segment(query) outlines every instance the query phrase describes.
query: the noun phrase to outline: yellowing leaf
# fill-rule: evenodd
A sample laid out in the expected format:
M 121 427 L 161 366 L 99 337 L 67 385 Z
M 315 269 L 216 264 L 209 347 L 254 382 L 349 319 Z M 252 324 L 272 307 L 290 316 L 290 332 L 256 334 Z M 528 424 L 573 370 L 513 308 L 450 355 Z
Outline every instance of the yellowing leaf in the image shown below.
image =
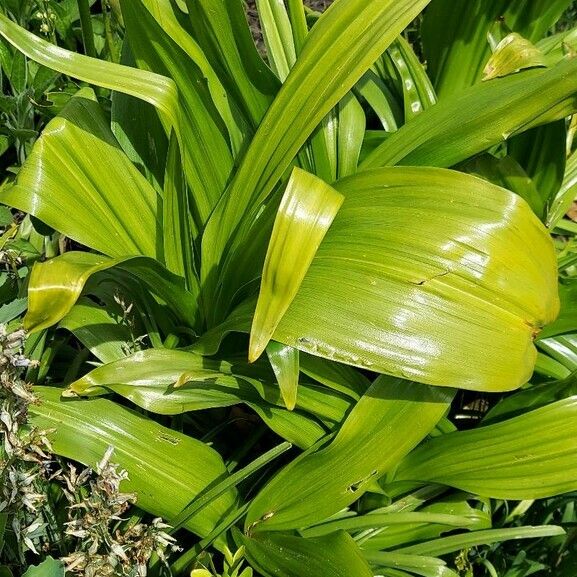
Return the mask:
M 259 296 L 252 326 L 249 350 L 249 358 L 251 362 L 257 359 L 266 347 L 277 325 L 295 296 L 321 242 L 345 198 L 319 178 L 295 167 L 289 181 L 277 214 L 266 257 Z
M 523 69 L 535 67 L 546 67 L 546 62 L 545 57 L 540 50 L 536 47 L 528 40 L 516 33 L 511 33 L 504 37 L 496 47 L 494 52 L 485 66 L 483 73 L 483 80 L 487 80 L 508 75 L 519 71 Z

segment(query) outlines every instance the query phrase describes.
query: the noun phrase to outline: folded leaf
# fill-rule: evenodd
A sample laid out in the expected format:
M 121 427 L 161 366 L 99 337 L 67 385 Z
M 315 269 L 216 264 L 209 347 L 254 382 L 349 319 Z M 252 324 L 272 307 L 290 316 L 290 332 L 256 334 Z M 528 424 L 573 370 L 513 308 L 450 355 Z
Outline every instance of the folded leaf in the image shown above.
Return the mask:
M 266 347 L 278 323 L 294 298 L 321 242 L 332 222 L 344 199 L 342 195 L 318 178 L 295 167 L 278 211 L 268 249 L 264 266 L 260 291 L 251 331 L 251 339 L 249 347 L 249 360 L 253 361 L 257 359 Z
M 527 382 L 537 358 L 533 340 L 541 327 L 555 318 L 558 308 L 556 261 L 550 236 L 523 200 L 507 191 L 476 178 L 456 172 L 427 168 L 389 168 L 362 173 L 335 184 L 346 199 L 316 254 L 298 292 L 274 333 L 275 340 L 315 355 L 430 384 L 485 390 L 510 390 Z

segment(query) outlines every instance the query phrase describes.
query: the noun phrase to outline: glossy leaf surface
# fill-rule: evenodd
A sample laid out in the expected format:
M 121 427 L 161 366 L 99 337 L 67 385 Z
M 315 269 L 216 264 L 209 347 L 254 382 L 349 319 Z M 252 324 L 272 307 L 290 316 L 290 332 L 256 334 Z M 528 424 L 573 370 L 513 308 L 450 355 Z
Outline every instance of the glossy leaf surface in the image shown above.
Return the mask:
M 248 511 L 245 526 L 250 532 L 300 528 L 322 520 L 337 512 L 360 497 L 371 482 L 393 468 L 435 425 L 449 405 L 453 395 L 452 391 L 379 377 L 357 403 L 330 445 L 314 453 L 302 455 L 281 470 L 257 495 Z M 380 451 L 373 450 L 376 445 Z
M 173 430 L 166 428 L 143 416 L 106 399 L 93 399 L 85 401 L 61 400 L 61 389 L 48 387 L 35 387 L 34 391 L 41 402 L 30 409 L 32 424 L 44 429 L 56 429 L 51 436 L 52 446 L 56 454 L 78 461 L 92 468 L 101 460 L 109 445 L 114 447 L 113 461 L 128 471 L 130 478 L 122 485 L 122 490 L 137 492 L 139 506 L 150 513 L 169 519 L 174 517 L 205 487 L 227 473 L 219 454 L 204 443 Z M 188 529 L 201 535 L 207 535 L 221 518 L 235 502 L 235 491 L 229 491 L 185 524 Z
M 321 245 L 297 295 L 274 332 L 274 339 L 315 355 L 430 384 L 485 390 L 505 390 L 517 387 L 529 380 L 537 354 L 532 342 L 540 327 L 552 321 L 558 313 L 555 259 L 550 238 L 524 201 L 507 191 L 464 174 L 428 168 L 392 168 L 363 173 L 337 183 L 346 200 Z M 419 236 L 413 233 L 416 222 L 419 226 Z M 494 360 L 489 366 L 486 361 L 488 355 Z
M 395 475 L 395 481 L 408 480 L 447 484 L 488 497 L 508 499 L 536 499 L 575 490 L 577 485 L 577 398 L 573 396 L 503 422 L 467 431 L 453 433 L 431 440 L 410 454 L 401 464 Z
M 252 564 L 267 576 L 282 577 L 357 577 L 372 577 L 372 572 L 357 546 L 349 535 L 342 531 L 324 537 L 307 539 L 288 535 L 269 533 L 259 533 L 251 537 L 243 537 L 242 541 L 246 547 L 247 555 Z
M 161 221 L 156 211 L 161 200 L 153 188 L 133 165 L 117 143 L 92 90 L 84 89 L 71 99 L 60 115 L 48 124 L 19 174 L 15 185 L 4 189 L 1 197 L 3 202 L 35 216 L 50 226 L 82 244 L 113 257 L 136 255 L 156 256 L 158 251 L 156 236 Z M 104 169 L 107 177 L 101 177 Z
M 257 359 L 266 347 L 276 327 L 295 296 L 321 242 L 334 219 L 344 199 L 342 195 L 320 179 L 311 174 L 295 168 L 289 181 L 276 217 L 264 265 L 259 296 L 251 330 L 251 338 L 249 348 L 249 360 L 253 361 Z

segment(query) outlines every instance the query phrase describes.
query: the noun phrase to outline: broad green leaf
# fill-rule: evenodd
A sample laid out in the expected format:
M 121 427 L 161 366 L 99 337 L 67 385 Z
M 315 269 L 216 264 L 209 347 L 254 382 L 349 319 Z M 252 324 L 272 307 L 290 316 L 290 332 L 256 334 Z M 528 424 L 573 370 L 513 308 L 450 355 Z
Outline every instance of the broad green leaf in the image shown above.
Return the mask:
M 20 51 L 33 60 L 51 69 L 92 84 L 138 97 L 152 104 L 158 109 L 167 125 L 177 124 L 178 98 L 176 87 L 172 80 L 160 75 L 101 60 L 95 59 L 63 49 L 32 34 L 11 21 L 0 13 L 0 34 Z
M 319 248 L 297 294 L 274 333 L 275 340 L 322 357 L 426 383 L 482 390 L 507 390 L 522 385 L 530 378 L 537 354 L 532 342 L 541 327 L 554 319 L 558 311 L 556 260 L 549 235 L 522 199 L 505 190 L 465 174 L 430 168 L 391 168 L 365 172 L 341 181 L 336 186 L 346 197 L 343 205 Z M 413 232 L 418 222 L 419 234 Z
M 442 538 L 426 543 L 409 546 L 398 550 L 398 554 L 421 555 L 445 555 L 459 550 L 476 546 L 501 542 L 509 540 L 541 538 L 560 535 L 564 535 L 565 531 L 560 527 L 553 525 L 544 525 L 542 526 L 529 526 L 500 529 L 491 529 Z M 370 561 L 378 559 L 379 553 L 375 552 L 366 555 Z
M 244 403 L 257 412 L 268 426 L 282 436 L 300 447 L 309 447 L 327 432 L 319 422 L 332 426 L 341 422 L 351 406 L 351 400 L 313 385 L 301 384 L 296 412 L 286 411 L 277 386 L 243 375 L 227 362 L 212 361 L 194 353 L 167 349 L 147 349 L 95 369 L 70 385 L 69 389 L 73 394 L 93 396 L 113 392 L 124 397 L 143 409 L 160 414 L 170 415 L 216 407 L 223 407 Z
M 84 88 L 72 99 L 59 116 L 49 123 L 38 140 L 32 152 L 18 174 L 15 185 L 4 188 L 0 197 L 3 202 L 33 215 L 55 229 L 78 242 L 112 257 L 132 255 L 156 256 L 158 251 L 157 242 L 157 228 L 161 225 L 157 210 L 161 199 L 142 174 L 133 165 L 118 145 L 92 90 Z
M 132 257 L 113 259 L 86 252 L 69 252 L 46 262 L 35 264 L 30 277 L 28 297 L 28 311 L 24 321 L 27 330 L 38 331 L 53 325 L 60 321 L 72 308 L 78 299 L 88 279 L 95 273 L 116 267 L 126 271 L 147 285 L 150 291 L 161 299 L 174 312 L 180 323 L 190 326 L 195 326 L 196 305 L 194 295 L 184 289 L 182 279 L 170 273 L 156 261 L 145 257 Z
M 325 519 L 358 499 L 373 481 L 395 467 L 398 462 L 428 434 L 446 410 L 453 396 L 453 391 L 379 377 L 349 414 L 334 440 L 326 447 L 316 452 L 302 455 L 287 465 L 257 494 L 248 512 L 244 527 L 252 532 L 273 531 L 303 527 Z
M 109 446 L 114 446 L 113 461 L 128 471 L 129 479 L 123 483 L 122 490 L 137 492 L 139 507 L 152 514 L 168 519 L 176 516 L 193 498 L 210 484 L 227 473 L 224 464 L 218 453 L 198 440 L 162 426 L 140 414 L 130 411 L 111 401 L 100 399 L 81 401 L 61 400 L 61 389 L 48 387 L 35 387 L 34 391 L 41 403 L 30 406 L 31 424 L 43 429 L 55 429 L 50 438 L 55 453 L 93 467 L 99 462 Z M 235 502 L 235 492 L 231 490 L 213 502 L 185 524 L 186 528 L 200 535 L 207 535 Z
M 508 28 L 534 43 L 544 36 L 569 5 L 572 0 L 534 0 L 530 2 L 523 0 L 469 0 L 465 2 L 455 2 L 451 0 L 434 0 L 424 15 L 421 29 L 424 57 L 427 62 L 428 71 L 439 96 L 443 98 L 451 94 L 456 94 L 480 80 L 482 71 L 490 55 L 490 46 L 487 40 L 487 36 L 495 22 L 502 18 Z
M 24 296 L 24 298 L 16 298 L 5 304 L 0 307 L 0 323 L 4 324 L 9 322 L 17 317 L 27 310 L 27 300 Z
M 251 330 L 251 338 L 249 348 L 249 360 L 253 361 L 257 359 L 266 347 L 279 322 L 294 298 L 321 242 L 337 213 L 344 199 L 342 195 L 314 175 L 295 168 L 287 186 L 276 217 L 263 269 L 261 286 Z
M 297 394 L 299 371 L 299 350 L 270 340 L 266 348 L 267 356 L 275 374 L 285 405 L 288 410 L 294 410 L 297 400 Z
M 399 164 L 449 167 L 497 144 L 520 132 L 561 119 L 575 112 L 577 106 L 574 97 L 577 87 L 577 58 L 565 60 L 552 69 L 536 69 L 482 83 L 445 98 L 391 135 L 362 162 L 361 168 Z
M 120 324 L 107 307 L 102 307 L 87 298 L 80 298 L 72 308 L 60 322 L 59 327 L 68 330 L 73 333 L 86 348 L 101 362 L 108 363 L 125 357 L 131 340 L 130 330 L 126 325 Z
M 202 242 L 202 279 L 216 274 L 215 269 L 238 225 L 249 209 L 257 207 L 267 198 L 302 146 L 320 122 L 353 86 L 373 62 L 402 30 L 427 4 L 428 0 L 351 0 L 332 4 L 312 30 L 294 66 L 259 127 L 229 188 L 210 219 Z
M 485 81 L 515 73 L 526 68 L 541 67 L 547 67 L 546 60 L 542 52 L 533 44 L 528 40 L 516 33 L 511 33 L 504 37 L 495 48 L 494 52 L 487 62 L 483 71 L 483 79 Z
M 232 156 L 227 143 L 228 136 L 217 111 L 213 104 L 202 73 L 190 60 L 187 54 L 173 41 L 140 0 L 123 0 L 122 8 L 128 36 L 133 54 L 139 66 L 172 78 L 176 84 L 179 94 L 179 115 L 178 132 L 183 159 L 183 166 L 189 185 L 194 192 L 191 198 L 191 206 L 197 227 L 201 229 L 224 189 L 232 168 Z M 150 38 L 154 38 L 155 42 L 150 42 Z
M 411 453 L 400 465 L 395 474 L 395 481 L 435 482 L 452 486 L 484 496 L 507 499 L 531 499 L 547 497 L 577 489 L 577 397 L 573 396 L 500 423 L 478 428 L 474 430 L 451 433 L 431 440 Z
M 265 575 L 271 577 L 372 577 L 372 572 L 352 538 L 343 531 L 339 531 L 325 537 L 306 539 L 294 536 L 274 533 L 258 533 L 253 536 L 245 536 L 239 537 L 246 548 L 246 553 L 249 560 L 257 569 Z
M 65 573 L 65 567 L 63 562 L 59 560 L 56 560 L 49 556 L 43 562 L 38 565 L 29 567 L 27 571 L 23 575 L 23 577 L 64 577 Z

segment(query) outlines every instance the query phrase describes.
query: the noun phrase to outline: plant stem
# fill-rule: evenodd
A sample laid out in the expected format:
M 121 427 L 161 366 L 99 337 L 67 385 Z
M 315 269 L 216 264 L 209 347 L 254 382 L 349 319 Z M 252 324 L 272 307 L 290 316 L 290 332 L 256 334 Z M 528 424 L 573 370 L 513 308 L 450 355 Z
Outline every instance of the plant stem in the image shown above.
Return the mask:
M 80 18 L 82 33 L 85 55 L 95 58 L 97 57 L 90 14 L 89 0 L 77 0 Z

